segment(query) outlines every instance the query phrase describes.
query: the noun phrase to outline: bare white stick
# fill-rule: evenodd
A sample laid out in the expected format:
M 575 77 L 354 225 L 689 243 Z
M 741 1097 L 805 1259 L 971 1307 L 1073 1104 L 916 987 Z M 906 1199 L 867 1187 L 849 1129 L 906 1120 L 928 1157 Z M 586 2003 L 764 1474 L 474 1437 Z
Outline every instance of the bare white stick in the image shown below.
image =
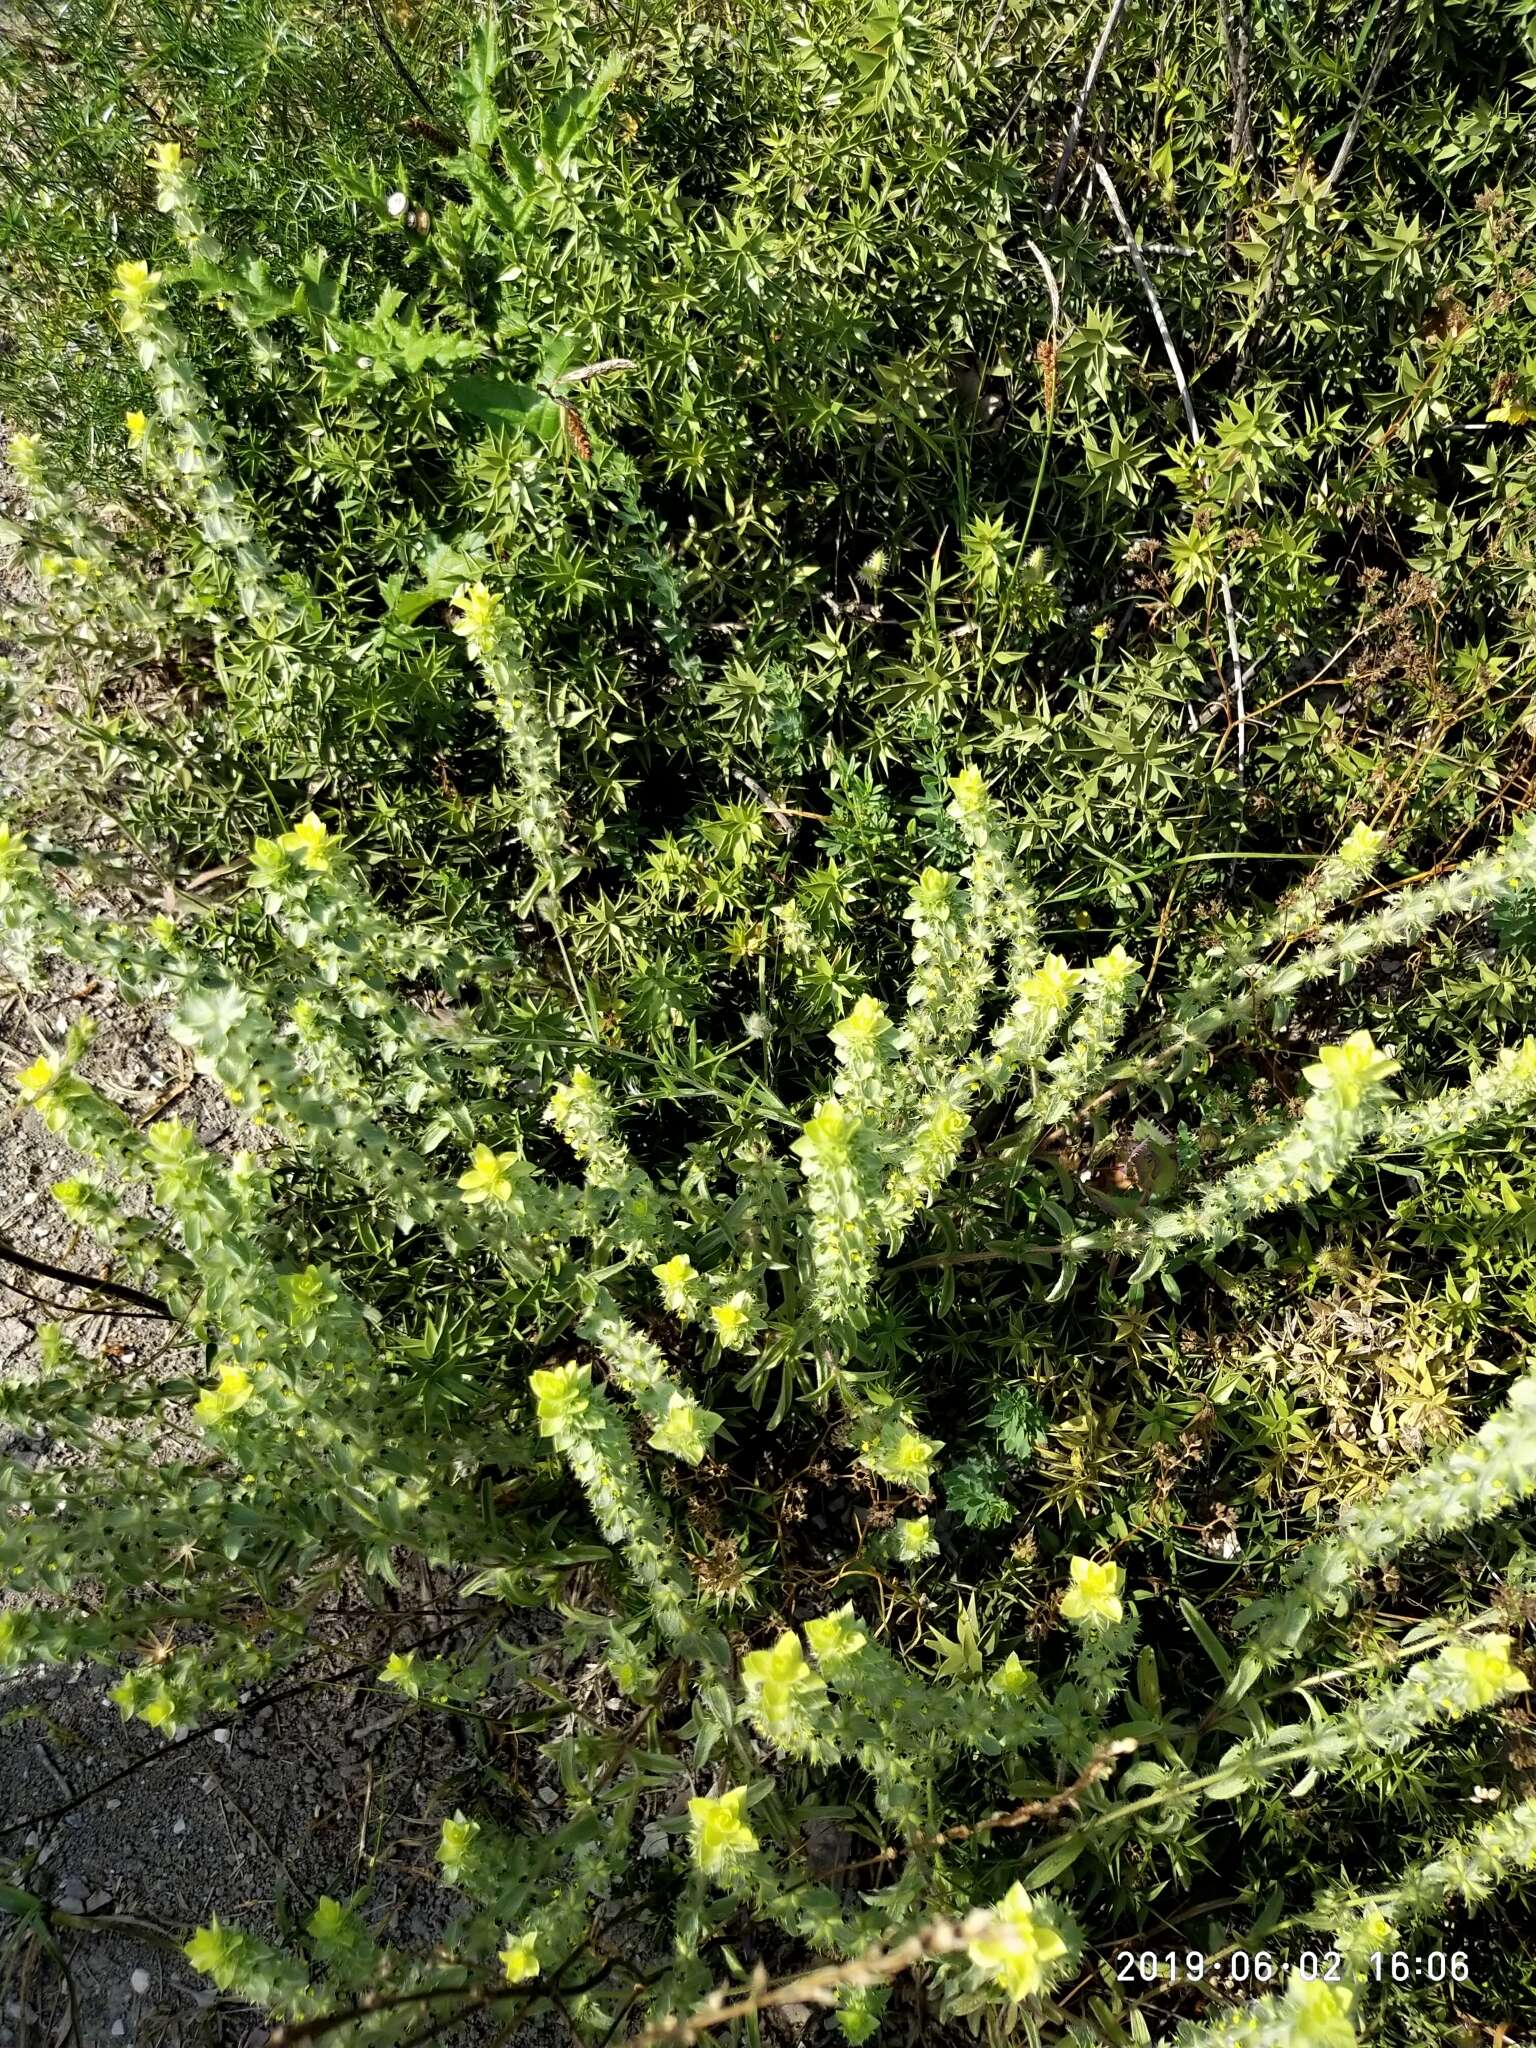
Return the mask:
M 1151 275 L 1117 190 L 1105 166 L 1096 160 L 1093 168 L 1114 215 L 1125 244 L 1125 252 L 1142 286 L 1178 389 L 1192 443 L 1198 447 L 1204 443 L 1190 388 Z M 1218 576 L 1232 669 L 1238 770 L 1241 780 L 1246 753 L 1246 681 L 1240 653 L 1235 609 L 1228 577 L 1223 570 Z
M 1055 176 L 1046 218 L 1053 216 L 1059 207 L 1084 120 L 1098 77 L 1125 8 L 1126 0 L 1113 0 L 1091 59 L 1086 76 L 1072 115 Z

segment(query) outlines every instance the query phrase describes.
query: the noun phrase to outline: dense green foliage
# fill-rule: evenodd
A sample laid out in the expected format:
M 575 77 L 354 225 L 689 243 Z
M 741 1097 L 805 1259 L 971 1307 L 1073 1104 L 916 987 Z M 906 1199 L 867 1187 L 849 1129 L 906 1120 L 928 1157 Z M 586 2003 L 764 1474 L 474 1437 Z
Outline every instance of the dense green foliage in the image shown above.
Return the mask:
M 85 1163 L 57 1197 L 205 1351 L 199 1379 L 130 1372 L 44 1333 L 38 1375 L 0 1403 L 72 1456 L 0 1474 L 4 1654 L 99 1660 L 124 1712 L 174 1733 L 306 1657 L 312 1618 L 361 1579 L 382 1605 L 411 1558 L 453 1575 L 458 1620 L 392 1655 L 379 1682 L 482 1745 L 484 1805 L 445 1821 L 437 1859 L 468 1904 L 443 1954 L 381 1951 L 365 1900 L 318 1902 L 302 1956 L 214 1925 L 188 1951 L 222 1989 L 288 2015 L 291 2040 L 412 2041 L 554 2007 L 582 2042 L 761 2036 L 762 1982 L 821 1967 L 843 2038 L 1337 2043 L 1435 2041 L 1536 2008 L 1530 1962 L 1504 1932 L 1536 1898 L 1536 1756 L 1525 1707 L 1536 1467 L 1533 907 L 1536 260 L 1530 25 L 1511 0 L 1310 14 L 810 6 L 488 13 L 461 49 L 441 20 L 376 15 L 366 47 L 292 8 L 219 4 L 188 16 L 70 7 L 72 45 L 8 145 L 6 409 L 19 492 L 15 691 L 60 733 L 0 840 L 0 922 L 25 973 L 68 959 L 144 1002 L 250 1119 L 250 1148 L 220 1158 L 174 1117 L 136 1126 L 78 1028 L 18 1077 L 21 1094 Z

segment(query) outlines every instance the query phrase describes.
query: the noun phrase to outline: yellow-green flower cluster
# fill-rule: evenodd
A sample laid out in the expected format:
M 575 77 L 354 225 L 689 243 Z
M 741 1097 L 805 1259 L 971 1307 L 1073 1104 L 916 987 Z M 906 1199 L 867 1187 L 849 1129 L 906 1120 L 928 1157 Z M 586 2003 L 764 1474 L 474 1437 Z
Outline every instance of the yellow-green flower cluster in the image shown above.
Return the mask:
M 665 1308 L 685 1322 L 696 1320 L 703 1306 L 705 1297 L 702 1280 L 688 1254 L 680 1253 L 651 1268 Z
M 809 1667 L 796 1634 L 785 1630 L 772 1647 L 747 1654 L 742 1660 L 741 1671 L 744 1703 L 748 1717 L 760 1735 L 788 1755 L 815 1758 L 823 1749 L 829 1702 L 824 1681 Z
M 1045 1990 L 1068 1951 L 1068 1943 L 1052 1917 L 1046 1914 L 1020 1883 L 1016 1881 L 986 1916 L 978 1916 L 973 1930 L 968 1922 L 966 1950 L 970 1963 L 983 1979 L 1001 1989 L 1011 2001 L 1032 1997 Z
M 896 1520 L 890 1532 L 888 1545 L 891 1556 L 901 1564 L 914 1564 L 938 1553 L 938 1544 L 934 1536 L 930 1516 L 921 1516 Z
M 505 1205 L 513 1201 L 520 1176 L 528 1170 L 524 1161 L 515 1153 L 498 1154 L 489 1146 L 477 1143 L 473 1149 L 471 1166 L 456 1181 L 465 1204 L 473 1206 L 482 1204 Z
M 858 1462 L 889 1483 L 906 1487 L 922 1496 L 932 1492 L 934 1458 L 943 1447 L 941 1440 L 928 1439 L 919 1432 L 909 1411 L 892 1409 L 880 1417 L 877 1425 L 860 1441 Z
M 1101 1562 L 1074 1555 L 1069 1564 L 1070 1583 L 1060 1605 L 1063 1617 L 1077 1626 L 1091 1630 L 1121 1623 L 1124 1612 L 1122 1596 L 1124 1582 L 1123 1571 L 1111 1562 Z
M 161 281 L 161 275 L 142 260 L 124 260 L 116 266 L 116 285 L 112 296 L 118 307 L 119 323 L 125 335 L 136 338 L 163 307 L 156 290 Z
M 729 1879 L 759 1848 L 758 1838 L 744 1817 L 749 1788 L 736 1786 L 717 1797 L 703 1796 L 688 1800 L 690 1845 L 696 1866 L 707 1878 Z

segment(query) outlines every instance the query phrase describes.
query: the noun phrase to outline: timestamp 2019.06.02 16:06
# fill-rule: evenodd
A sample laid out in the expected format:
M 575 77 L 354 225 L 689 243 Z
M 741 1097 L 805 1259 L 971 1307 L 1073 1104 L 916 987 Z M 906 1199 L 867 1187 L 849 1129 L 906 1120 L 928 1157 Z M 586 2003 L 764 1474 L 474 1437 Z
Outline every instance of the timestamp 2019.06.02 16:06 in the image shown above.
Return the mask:
M 1124 1949 L 1115 1961 L 1115 1976 L 1120 1983 L 1210 1983 L 1228 1986 L 1264 1986 L 1286 1982 L 1292 1973 L 1329 1982 L 1343 1982 L 1346 1977 L 1345 1958 L 1335 1950 L 1303 1950 L 1289 1956 L 1266 1950 L 1239 1950 L 1208 1956 L 1202 1950 Z M 1465 1950 L 1428 1949 L 1423 1951 L 1391 1950 L 1374 1952 L 1365 1960 L 1364 1973 L 1368 1981 L 1389 1984 L 1466 1983 L 1470 1977 L 1470 1957 Z

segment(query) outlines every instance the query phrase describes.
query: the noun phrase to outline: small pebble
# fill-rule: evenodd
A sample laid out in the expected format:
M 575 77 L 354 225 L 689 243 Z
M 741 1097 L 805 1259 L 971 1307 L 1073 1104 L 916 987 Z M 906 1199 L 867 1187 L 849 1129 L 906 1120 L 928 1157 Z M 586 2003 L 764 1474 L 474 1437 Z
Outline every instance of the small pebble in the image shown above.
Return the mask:
M 125 2038 L 126 2032 L 125 2023 L 120 2019 L 113 2022 L 110 2031 L 111 2037 L 115 2039 Z
M 146 1970 L 139 1968 L 133 1971 L 130 1980 L 131 1988 L 135 1995 L 142 1997 L 149 1992 L 151 1983 L 150 1975 Z
M 213 1739 L 217 1745 L 227 1746 L 231 1739 L 231 1730 L 225 1726 L 214 1730 Z
M 172 1834 L 178 1836 L 186 1832 L 187 1824 L 183 1817 L 178 1816 L 174 1822 L 172 1828 Z

